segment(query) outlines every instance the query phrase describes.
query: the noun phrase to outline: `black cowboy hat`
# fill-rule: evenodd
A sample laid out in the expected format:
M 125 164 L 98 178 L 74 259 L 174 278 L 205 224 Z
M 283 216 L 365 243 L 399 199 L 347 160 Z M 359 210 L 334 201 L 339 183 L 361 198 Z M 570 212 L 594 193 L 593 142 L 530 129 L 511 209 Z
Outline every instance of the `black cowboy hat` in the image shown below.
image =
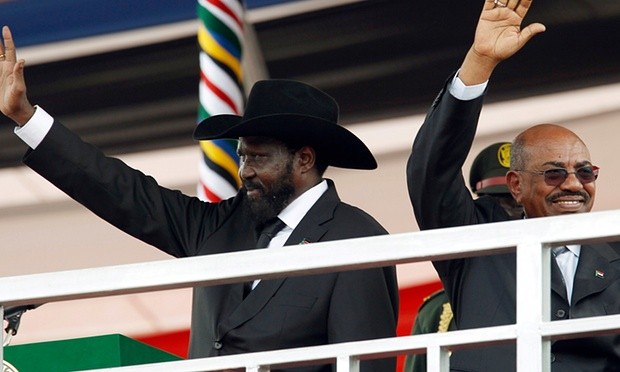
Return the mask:
M 339 109 L 335 99 L 318 89 L 298 81 L 273 79 L 259 81 L 252 87 L 243 116 L 224 114 L 212 116 L 199 123 L 192 136 L 197 140 L 208 140 L 228 138 L 233 139 L 250 136 L 261 136 L 279 139 L 284 142 L 311 146 L 329 165 L 342 168 L 363 169 L 375 169 L 377 165 L 375 158 L 365 144 L 349 130 L 338 124 Z

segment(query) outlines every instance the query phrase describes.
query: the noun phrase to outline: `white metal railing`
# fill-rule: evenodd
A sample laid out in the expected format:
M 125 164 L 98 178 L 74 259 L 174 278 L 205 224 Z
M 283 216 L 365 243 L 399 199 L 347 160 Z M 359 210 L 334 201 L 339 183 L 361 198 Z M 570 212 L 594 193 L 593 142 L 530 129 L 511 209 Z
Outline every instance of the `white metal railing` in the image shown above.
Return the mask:
M 473 347 L 498 342 L 516 342 L 518 371 L 549 371 L 550 340 L 555 337 L 570 338 L 606 334 L 620 331 L 620 315 L 577 319 L 554 322 L 549 321 L 550 265 L 550 246 L 620 240 L 620 210 L 450 228 L 313 244 L 313 250 L 303 246 L 294 246 L 279 250 L 260 250 L 106 267 L 0 278 L 0 304 L 5 307 L 36 303 L 41 303 L 197 286 L 205 286 L 245 281 L 258 278 L 270 278 L 391 265 L 411 262 L 454 258 L 517 251 L 517 322 L 513 325 L 319 346 L 152 364 L 143 366 L 121 367 L 112 370 L 153 371 L 212 371 L 238 368 L 258 372 L 270 371 L 270 367 L 335 362 L 339 372 L 359 372 L 359 360 L 399 355 L 405 353 L 426 352 L 429 371 L 447 371 L 449 367 L 448 351 L 454 348 Z M 4 357 L 0 347 L 0 361 Z

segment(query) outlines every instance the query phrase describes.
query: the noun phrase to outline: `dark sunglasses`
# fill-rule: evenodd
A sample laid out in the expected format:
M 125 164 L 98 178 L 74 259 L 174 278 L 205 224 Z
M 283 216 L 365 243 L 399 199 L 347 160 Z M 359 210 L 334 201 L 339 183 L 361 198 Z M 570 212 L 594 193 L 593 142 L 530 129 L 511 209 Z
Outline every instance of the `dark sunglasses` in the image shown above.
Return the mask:
M 574 172 L 569 172 L 563 168 L 555 168 L 537 172 L 533 171 L 520 170 L 518 171 L 539 175 L 543 175 L 545 183 L 550 186 L 558 186 L 565 182 L 569 174 L 575 174 L 578 180 L 583 184 L 594 182 L 597 179 L 599 171 L 599 167 L 595 166 L 585 166 L 575 170 Z

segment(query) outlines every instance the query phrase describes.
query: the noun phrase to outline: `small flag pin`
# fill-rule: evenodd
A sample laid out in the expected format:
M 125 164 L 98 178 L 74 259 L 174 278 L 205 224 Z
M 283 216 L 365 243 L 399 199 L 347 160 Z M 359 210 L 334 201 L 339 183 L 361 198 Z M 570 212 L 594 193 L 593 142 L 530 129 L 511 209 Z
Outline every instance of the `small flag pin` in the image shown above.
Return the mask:
M 604 272 L 599 270 L 595 270 L 595 277 L 600 278 L 604 278 Z

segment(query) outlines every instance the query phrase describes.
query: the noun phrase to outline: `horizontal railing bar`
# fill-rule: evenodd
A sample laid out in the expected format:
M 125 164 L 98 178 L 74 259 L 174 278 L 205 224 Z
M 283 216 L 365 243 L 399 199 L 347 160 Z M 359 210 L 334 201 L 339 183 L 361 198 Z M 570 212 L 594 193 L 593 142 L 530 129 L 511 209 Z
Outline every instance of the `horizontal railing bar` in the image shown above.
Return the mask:
M 205 286 L 236 282 L 257 278 L 266 279 L 285 276 L 299 275 L 382 266 L 402 263 L 463 257 L 510 251 L 524 240 L 552 244 L 607 241 L 620 238 L 620 211 L 608 211 L 566 216 L 552 217 L 440 229 L 409 233 L 317 243 L 310 249 L 306 246 L 292 246 L 281 249 L 247 251 L 106 267 L 26 275 L 0 278 L 0 304 L 8 306 L 96 297 L 197 286 Z M 279 263 L 274 268 L 273 262 Z
M 502 326 L 427 334 L 325 345 L 310 347 L 262 352 L 168 362 L 156 363 L 147 365 L 94 370 L 98 371 L 167 371 L 215 371 L 225 369 L 244 368 L 268 365 L 282 367 L 287 367 L 325 363 L 334 363 L 339 356 L 353 356 L 362 359 L 385 357 L 393 357 L 401 354 L 424 353 L 429 346 L 443 347 L 453 350 L 514 342 L 517 333 L 515 325 Z M 586 336 L 599 336 L 620 330 L 620 314 L 588 318 L 573 319 L 562 321 L 548 322 L 541 324 L 541 337 L 552 338 L 576 338 Z M 578 334 L 570 336 L 574 331 Z M 559 335 L 564 337 L 553 337 Z
M 115 371 L 129 370 L 168 371 L 172 367 L 176 371 L 206 371 L 219 370 L 225 368 L 248 368 L 252 366 L 267 365 L 285 367 L 305 365 L 309 362 L 320 363 L 333 363 L 338 356 L 354 356 L 362 358 L 395 356 L 404 353 L 424 352 L 427 348 L 432 346 L 449 348 L 453 350 L 468 347 L 483 346 L 490 343 L 497 344 L 503 341 L 510 341 L 516 339 L 516 325 L 505 326 L 455 331 L 449 333 L 437 333 L 376 340 L 354 342 L 303 348 L 254 353 L 212 358 L 196 359 L 185 361 L 159 363 L 142 366 L 135 366 L 124 368 L 114 368 Z M 549 322 L 541 324 L 541 337 L 554 338 L 576 338 L 586 336 L 596 336 L 620 331 L 620 315 L 610 315 L 588 318 L 572 319 L 563 321 Z M 564 337 L 553 337 L 559 335 Z
M 550 338 L 555 340 L 562 339 L 571 339 L 585 337 L 599 336 L 617 333 L 620 331 L 620 314 L 616 315 L 608 315 L 592 317 L 571 319 L 550 322 L 546 322 L 541 325 L 541 337 Z
M 393 357 L 400 354 L 425 350 L 427 344 L 439 345 L 454 348 L 482 346 L 497 342 L 514 340 L 516 336 L 516 325 L 510 325 L 444 333 L 427 334 L 410 336 L 324 345 L 309 347 L 215 357 L 149 364 L 149 365 L 93 370 L 97 371 L 151 371 L 156 372 L 173 370 L 178 372 L 191 371 L 215 371 L 225 369 L 243 368 L 268 365 L 277 368 L 306 365 L 310 362 L 334 363 L 339 356 L 351 356 L 358 357 L 363 360 L 385 357 Z

